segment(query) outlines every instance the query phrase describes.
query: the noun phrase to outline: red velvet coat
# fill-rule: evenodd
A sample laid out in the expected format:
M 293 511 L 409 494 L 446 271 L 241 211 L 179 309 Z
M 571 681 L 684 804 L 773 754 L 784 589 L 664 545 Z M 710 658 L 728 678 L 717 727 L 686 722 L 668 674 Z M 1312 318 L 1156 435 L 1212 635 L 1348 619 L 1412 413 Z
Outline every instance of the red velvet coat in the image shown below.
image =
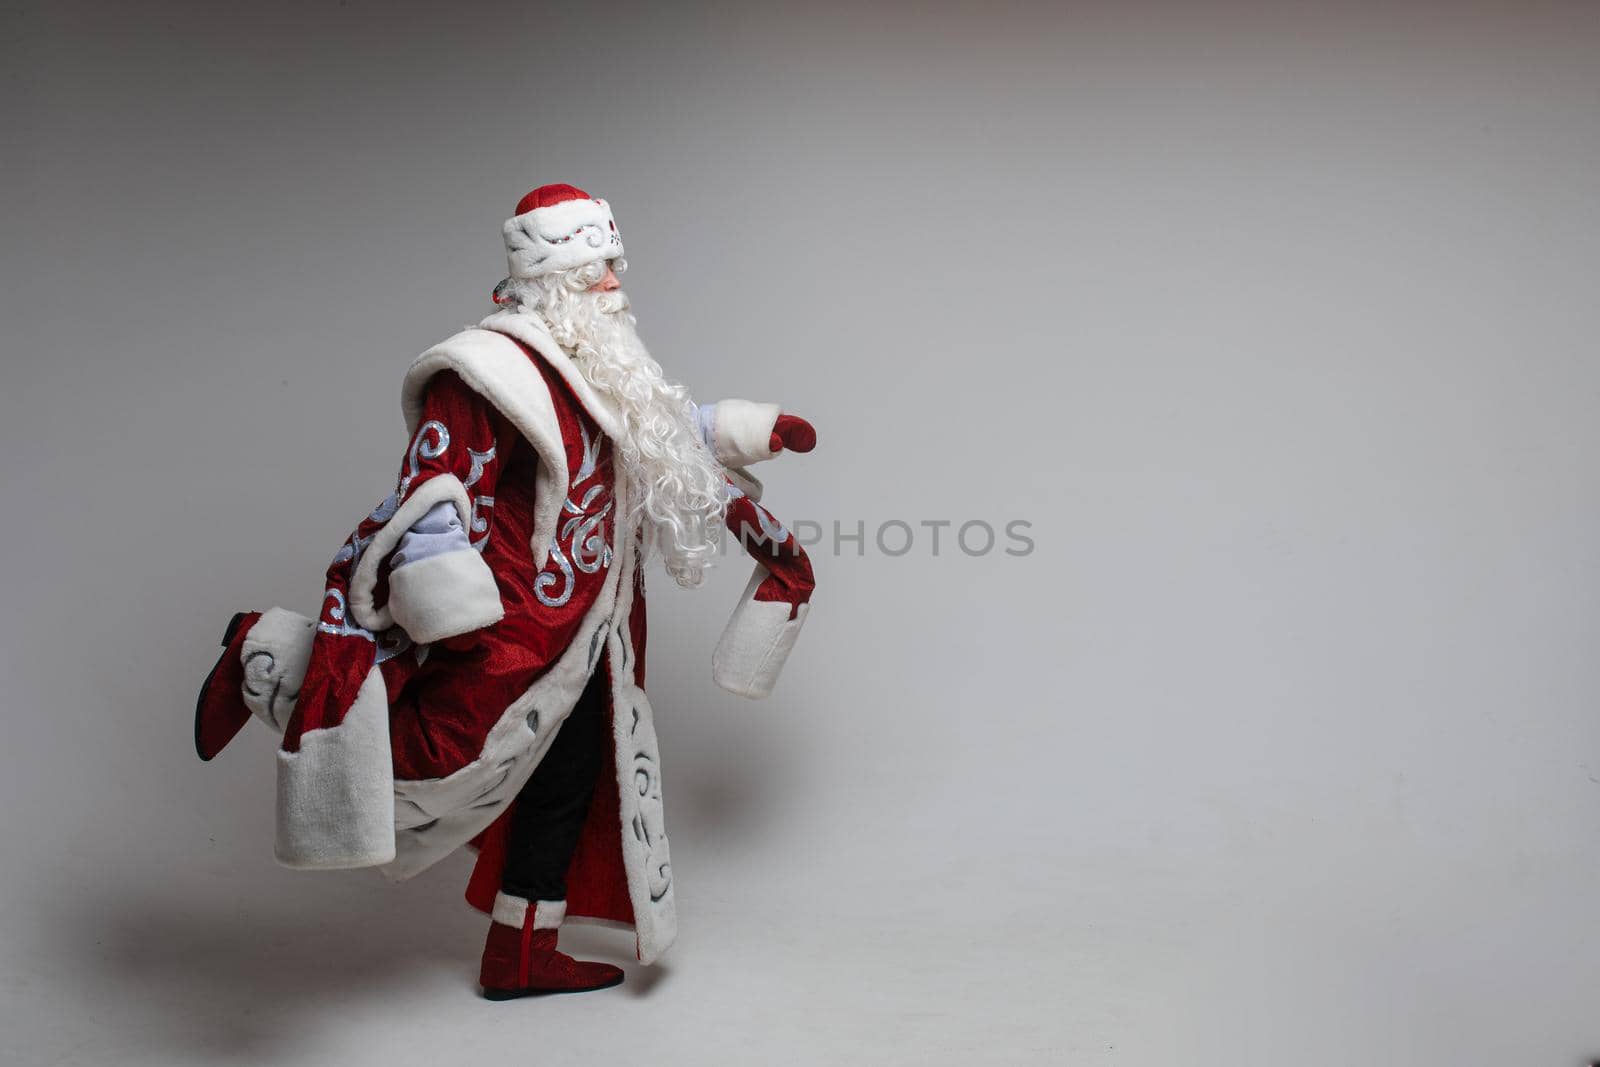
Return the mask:
M 676 926 L 670 853 L 663 820 L 659 754 L 644 682 L 645 616 L 639 537 L 618 519 L 628 514 L 626 486 L 610 456 L 617 418 L 532 316 L 503 312 L 431 350 L 412 364 L 403 393 L 410 438 L 397 489 L 357 527 L 330 565 L 320 618 L 314 621 L 274 608 L 245 637 L 246 700 L 258 716 L 284 729 L 279 761 L 278 856 L 288 865 L 311 867 L 381 866 L 390 877 L 408 878 L 470 840 L 482 846 L 468 899 L 486 911 L 498 886 L 506 813 L 595 669 L 608 677 L 612 775 L 601 776 L 569 875 L 568 914 L 634 925 L 640 959 L 650 963 L 671 943 Z M 758 488 L 735 470 L 728 524 L 761 563 L 717 650 L 718 683 L 749 696 L 765 694 L 803 623 L 812 586 L 809 564 L 793 537 L 753 499 Z M 408 527 L 442 501 L 455 505 L 472 547 L 391 570 L 391 554 Z

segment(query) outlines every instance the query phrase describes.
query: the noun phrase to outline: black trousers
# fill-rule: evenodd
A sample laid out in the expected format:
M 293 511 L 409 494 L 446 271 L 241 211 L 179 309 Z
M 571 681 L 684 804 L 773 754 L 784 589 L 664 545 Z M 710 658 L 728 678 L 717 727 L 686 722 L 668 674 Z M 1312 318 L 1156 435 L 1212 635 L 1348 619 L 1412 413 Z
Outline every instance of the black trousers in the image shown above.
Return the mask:
M 587 814 L 604 751 L 606 671 L 595 671 L 574 709 L 563 722 L 543 759 L 514 802 L 502 888 L 505 893 L 531 900 L 565 900 L 567 871 Z

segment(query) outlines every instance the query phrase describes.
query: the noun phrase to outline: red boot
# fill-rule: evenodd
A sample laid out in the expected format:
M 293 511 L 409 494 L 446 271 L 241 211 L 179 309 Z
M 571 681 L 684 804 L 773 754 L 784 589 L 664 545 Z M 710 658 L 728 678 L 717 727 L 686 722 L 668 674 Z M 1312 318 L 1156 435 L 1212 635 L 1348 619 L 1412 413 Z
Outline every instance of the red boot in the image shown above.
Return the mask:
M 241 648 L 246 635 L 260 617 L 260 613 L 237 613 L 230 622 L 222 641 L 223 653 L 204 682 L 197 702 L 194 723 L 194 738 L 196 750 L 201 760 L 208 761 L 222 751 L 252 715 L 243 699 L 244 668 L 241 659 Z
M 479 978 L 485 999 L 504 1000 L 533 995 L 587 991 L 607 988 L 620 984 L 625 974 L 620 968 L 604 963 L 578 961 L 556 949 L 558 929 L 565 912 L 565 901 L 530 901 L 501 892 L 496 896 Z

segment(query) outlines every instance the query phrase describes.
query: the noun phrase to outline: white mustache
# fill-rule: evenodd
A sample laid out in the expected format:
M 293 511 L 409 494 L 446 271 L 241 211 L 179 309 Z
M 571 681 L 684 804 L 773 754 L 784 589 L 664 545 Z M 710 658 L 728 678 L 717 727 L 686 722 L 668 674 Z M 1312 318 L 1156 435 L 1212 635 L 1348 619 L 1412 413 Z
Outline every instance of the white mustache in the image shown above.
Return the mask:
M 607 292 L 596 293 L 595 307 L 601 312 L 607 314 L 616 314 L 628 310 L 631 304 L 626 292 L 619 289 Z

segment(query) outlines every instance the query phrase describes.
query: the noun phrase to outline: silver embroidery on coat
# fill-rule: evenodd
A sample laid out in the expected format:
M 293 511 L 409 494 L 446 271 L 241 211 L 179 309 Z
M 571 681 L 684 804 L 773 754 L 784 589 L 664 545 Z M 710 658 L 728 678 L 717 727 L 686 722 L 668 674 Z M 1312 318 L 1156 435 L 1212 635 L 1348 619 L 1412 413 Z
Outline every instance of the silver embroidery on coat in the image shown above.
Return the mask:
M 470 546 L 482 553 L 488 542 L 489 518 L 486 512 L 494 507 L 495 499 L 492 495 L 475 495 L 472 499 L 469 527 L 473 534 L 485 535 L 474 539 L 469 538 Z M 492 446 L 487 452 L 481 452 L 468 448 L 468 454 L 471 461 L 471 470 L 462 488 L 469 490 L 479 482 L 488 463 L 493 462 L 496 456 L 496 447 Z
M 335 587 L 325 590 L 324 603 L 331 599 L 334 603 L 326 609 L 326 614 L 333 622 L 318 622 L 317 627 L 319 631 L 338 636 L 358 636 L 375 643 L 377 639 L 373 632 L 347 619 L 346 599 L 344 593 Z
M 436 459 L 446 451 L 450 443 L 450 435 L 446 426 L 439 420 L 429 420 L 421 425 L 414 436 L 407 455 L 407 470 L 400 479 L 396 489 L 377 506 L 368 516 L 372 521 L 385 523 L 394 515 L 405 498 L 412 483 L 420 474 L 420 460 L 425 459 Z M 431 431 L 434 440 L 427 439 Z M 357 556 L 362 546 L 357 547 Z M 479 472 L 475 465 L 474 471 Z
M 610 565 L 613 551 L 605 537 L 604 519 L 611 511 L 614 501 L 608 497 L 600 508 L 592 514 L 587 511 L 606 490 L 602 483 L 582 490 L 581 500 L 574 500 L 584 483 L 594 476 L 603 437 L 591 438 L 586 427 L 580 424 L 584 457 L 574 477 L 563 510 L 570 516 L 561 526 L 549 550 L 549 558 L 559 572 L 543 571 L 534 582 L 535 597 L 546 607 L 560 607 L 570 602 L 575 586 L 575 568 L 590 575 Z M 553 586 L 561 591 L 552 594 Z
M 415 646 L 403 629 L 395 625 L 379 634 L 360 626 L 347 617 L 346 594 L 335 588 L 328 588 L 324 595 L 324 604 L 330 599 L 334 602 L 326 613 L 332 622 L 318 622 L 317 630 L 337 636 L 357 636 L 374 643 L 376 650 L 375 662 L 382 663 L 415 647 L 419 664 L 426 656 L 428 646 Z M 421 460 L 439 458 L 448 448 L 451 440 L 448 428 L 440 420 L 429 420 L 418 427 L 408 450 L 407 469 L 392 492 L 369 515 L 369 520 L 385 524 L 396 514 L 412 483 L 420 474 Z M 363 539 L 358 528 L 335 554 L 333 565 L 349 562 L 349 571 L 353 574 L 362 554 L 376 536 L 376 531 Z M 482 474 L 482 464 L 493 459 L 492 447 L 480 464 L 478 454 L 468 450 L 473 459 L 472 483 Z

